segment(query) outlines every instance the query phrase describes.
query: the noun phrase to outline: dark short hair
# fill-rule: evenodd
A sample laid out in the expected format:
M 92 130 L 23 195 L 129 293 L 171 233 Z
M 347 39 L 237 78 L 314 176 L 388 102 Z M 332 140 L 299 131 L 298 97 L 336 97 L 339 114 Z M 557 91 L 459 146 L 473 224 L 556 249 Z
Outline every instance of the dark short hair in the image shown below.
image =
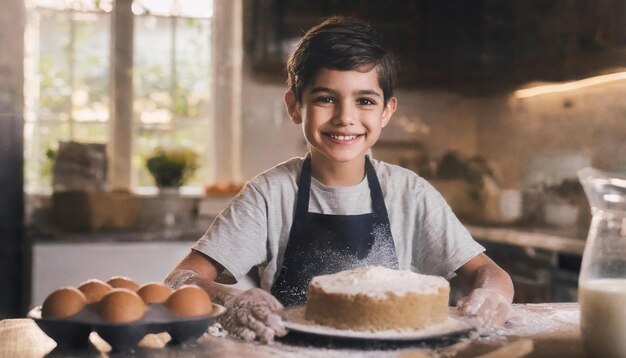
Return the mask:
M 373 68 L 377 69 L 379 85 L 383 91 L 385 105 L 393 95 L 393 91 L 397 78 L 397 65 L 395 59 L 385 46 L 384 40 L 371 26 L 351 17 L 331 17 L 315 26 L 305 33 L 295 50 L 290 56 L 287 63 L 287 83 L 297 100 L 301 101 L 304 88 L 310 84 L 321 68 L 345 71 L 352 70 L 364 70 L 368 71 Z

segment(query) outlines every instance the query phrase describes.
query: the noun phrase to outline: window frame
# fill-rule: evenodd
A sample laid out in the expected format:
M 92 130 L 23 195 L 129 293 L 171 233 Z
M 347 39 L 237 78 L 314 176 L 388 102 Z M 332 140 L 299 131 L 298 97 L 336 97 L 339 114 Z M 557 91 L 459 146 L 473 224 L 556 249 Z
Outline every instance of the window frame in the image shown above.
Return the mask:
M 241 181 L 241 86 L 243 56 L 242 25 L 242 0 L 214 0 L 211 35 L 211 56 L 213 77 L 212 86 L 213 98 L 219 93 L 220 100 L 213 99 L 212 107 L 212 118 L 209 122 L 210 131 L 205 154 L 211 158 L 207 159 L 209 176 L 203 180 L 207 184 L 223 181 Z M 130 101 L 130 114 L 122 116 L 115 112 L 120 110 L 120 101 L 114 96 L 128 94 L 128 88 L 120 92 L 120 86 L 115 80 L 116 72 L 121 68 L 129 69 L 117 63 L 120 58 L 115 51 L 115 38 L 124 39 L 128 34 L 128 29 L 117 25 L 120 17 L 115 13 L 125 7 L 128 11 L 133 5 L 133 0 L 116 0 L 116 4 L 111 10 L 111 46 L 109 67 L 110 77 L 109 115 L 108 122 L 110 127 L 107 145 L 109 161 L 108 172 L 109 190 L 126 190 L 141 195 L 150 195 L 156 193 L 156 187 L 145 187 L 133 186 L 131 161 L 133 160 L 133 140 L 141 124 L 136 123 L 132 95 Z M 204 187 L 181 187 L 182 194 L 202 195 Z M 132 23 L 135 15 L 129 16 L 124 21 Z M 41 188 L 35 188 L 34 193 L 41 194 Z M 131 71 L 133 65 L 131 44 Z M 25 89 L 29 82 L 25 77 Z M 132 94 L 132 77 L 130 83 Z M 128 81 L 123 85 L 128 87 Z M 125 110 L 129 110 L 127 103 Z

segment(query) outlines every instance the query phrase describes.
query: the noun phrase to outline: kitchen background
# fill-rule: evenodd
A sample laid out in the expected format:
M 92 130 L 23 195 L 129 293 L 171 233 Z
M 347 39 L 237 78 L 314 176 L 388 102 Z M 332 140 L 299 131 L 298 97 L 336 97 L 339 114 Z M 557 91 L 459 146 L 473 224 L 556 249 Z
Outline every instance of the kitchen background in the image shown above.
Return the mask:
M 285 87 L 281 65 L 302 31 L 328 15 L 341 14 L 364 18 L 386 35 L 400 62 L 399 109 L 373 151 L 375 157 L 407 167 L 428 178 L 446 197 L 459 216 L 472 228 L 504 228 L 514 239 L 481 241 L 514 276 L 519 301 L 575 300 L 575 281 L 581 253 L 579 249 L 538 249 L 515 241 L 526 233 L 542 233 L 583 243 L 588 223 L 588 207 L 576 182 L 576 171 L 584 166 L 626 172 L 626 5 L 623 1 L 506 1 L 502 0 L 458 1 L 419 0 L 389 3 L 367 0 L 336 1 L 214 0 L 194 9 L 194 1 L 163 1 L 163 9 L 142 1 L 68 1 L 61 12 L 52 0 L 28 2 L 9 0 L 0 5 L 0 182 L 0 232 L 3 246 L 0 261 L 0 317 L 22 314 L 55 287 L 94 277 L 103 279 L 119 273 L 144 281 L 159 280 L 181 258 L 246 179 L 306 150 L 300 128 L 289 121 L 282 100 Z M 96 74 L 83 92 L 67 90 L 60 75 L 48 85 L 39 80 L 47 69 L 43 55 L 61 47 L 73 24 L 98 23 L 83 43 L 91 45 L 92 56 L 81 65 Z M 191 147 L 199 156 L 199 169 L 180 191 L 171 195 L 157 189 L 144 162 L 158 146 Z M 106 150 L 106 172 L 102 160 L 92 159 L 73 177 L 44 155 L 63 157 L 58 140 L 106 143 L 106 148 L 66 150 L 96 159 Z M 91 120 L 82 121 L 69 106 L 46 113 L 43 99 L 72 99 L 70 107 L 84 101 L 85 93 L 101 93 L 100 107 L 89 105 Z M 196 109 L 181 115 L 174 97 Z M 162 52 L 168 54 L 164 72 L 154 64 Z M 41 26 L 59 26 L 33 32 L 33 17 Z M 180 50 L 162 50 L 165 42 L 181 45 Z M 177 97 L 176 86 L 188 88 L 185 96 Z M 81 63 L 79 48 L 72 63 Z M 172 4 L 180 13 L 169 17 Z M 59 15 L 73 13 L 74 22 Z M 106 130 L 81 130 L 89 126 Z M 488 232 L 477 239 L 491 238 Z

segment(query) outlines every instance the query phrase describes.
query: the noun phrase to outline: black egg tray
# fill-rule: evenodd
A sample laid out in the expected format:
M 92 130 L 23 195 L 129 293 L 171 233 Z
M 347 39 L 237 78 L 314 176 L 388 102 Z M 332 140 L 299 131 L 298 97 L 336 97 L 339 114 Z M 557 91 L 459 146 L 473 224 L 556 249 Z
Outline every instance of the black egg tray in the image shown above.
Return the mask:
M 82 348 L 90 346 L 89 335 L 94 331 L 115 350 L 126 350 L 135 348 L 144 336 L 151 333 L 158 333 L 167 332 L 171 337 L 169 344 L 182 344 L 197 340 L 208 328 L 214 322 L 215 318 L 226 311 L 225 307 L 212 303 L 213 310 L 209 315 L 194 317 L 180 317 L 173 314 L 162 304 L 150 304 L 146 313 L 140 320 L 127 323 L 114 323 L 102 321 L 97 314 L 95 304 L 88 305 L 80 312 L 72 316 L 61 318 L 41 318 L 41 306 L 35 307 L 28 313 L 28 317 L 33 319 L 44 332 L 57 343 L 57 348 Z

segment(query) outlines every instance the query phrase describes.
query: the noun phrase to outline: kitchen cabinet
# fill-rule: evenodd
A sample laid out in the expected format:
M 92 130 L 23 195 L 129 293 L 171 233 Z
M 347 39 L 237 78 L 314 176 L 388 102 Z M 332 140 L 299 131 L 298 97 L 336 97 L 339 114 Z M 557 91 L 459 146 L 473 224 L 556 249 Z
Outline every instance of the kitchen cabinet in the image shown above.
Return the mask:
M 487 255 L 491 258 L 511 276 L 515 289 L 515 303 L 564 302 L 576 301 L 578 297 L 578 278 L 585 240 L 581 238 L 571 236 L 570 231 L 565 234 L 549 233 L 545 230 L 528 228 L 524 229 L 519 228 L 467 226 L 469 233 L 486 248 Z
M 574 256 L 551 251 L 530 249 L 504 244 L 497 244 L 478 240 L 485 247 L 487 255 L 506 271 L 511 277 L 515 290 L 514 302 L 519 303 L 566 302 L 576 301 L 578 297 L 578 278 L 580 266 L 580 256 Z
M 385 2 L 374 0 L 322 0 L 313 2 L 302 0 L 251 0 L 246 2 L 244 28 L 246 49 L 257 75 L 261 78 L 272 78 L 284 81 L 284 63 L 299 37 L 309 28 L 328 16 L 341 15 L 358 17 L 370 23 L 385 36 L 390 48 L 397 56 L 401 67 L 400 86 L 411 88 L 439 88 L 455 90 L 468 94 L 479 94 L 513 88 L 531 80 L 558 81 L 574 79 L 626 64 L 626 3 L 620 0 L 595 1 L 541 0 L 465 0 L 457 1 L 423 0 Z

